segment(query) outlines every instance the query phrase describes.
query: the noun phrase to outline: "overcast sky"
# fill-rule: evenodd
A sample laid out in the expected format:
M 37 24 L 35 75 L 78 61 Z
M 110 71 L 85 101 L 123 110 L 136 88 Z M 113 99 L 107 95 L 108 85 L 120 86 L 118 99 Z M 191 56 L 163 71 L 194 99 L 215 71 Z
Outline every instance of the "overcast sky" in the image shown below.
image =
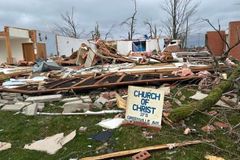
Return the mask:
M 131 15 L 133 11 L 133 4 L 132 0 L 23 0 L 0 0 L 0 30 L 3 30 L 3 26 L 10 26 L 33 29 L 48 31 L 52 31 L 56 23 L 61 24 L 60 14 L 70 10 L 74 6 L 75 13 L 75 17 L 79 24 L 80 30 L 84 30 L 87 34 L 93 29 L 97 21 L 100 26 L 100 30 L 104 33 L 114 24 L 117 25 L 112 32 L 115 37 L 113 38 L 126 38 L 127 36 L 126 26 L 119 27 L 119 24 Z M 195 0 L 201 2 L 198 11 L 192 19 L 199 18 L 208 18 L 216 25 L 218 20 L 219 20 L 223 29 L 227 29 L 229 21 L 240 20 L 240 0 Z M 165 15 L 160 6 L 165 0 L 137 0 L 137 6 L 138 10 L 137 19 L 138 22 L 136 32 L 142 35 L 146 34 L 147 32 L 146 26 L 143 25 L 143 21 L 147 19 L 158 25 L 161 30 Z M 193 32 L 195 34 L 200 33 L 204 33 L 211 28 L 205 23 L 195 24 Z

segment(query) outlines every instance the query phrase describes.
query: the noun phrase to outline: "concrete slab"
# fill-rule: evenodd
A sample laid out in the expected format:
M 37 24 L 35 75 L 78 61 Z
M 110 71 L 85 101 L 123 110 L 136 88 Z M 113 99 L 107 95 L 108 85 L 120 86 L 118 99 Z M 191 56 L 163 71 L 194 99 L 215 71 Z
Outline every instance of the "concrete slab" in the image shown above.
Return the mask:
M 39 96 L 29 97 L 24 101 L 29 102 L 47 102 L 60 101 L 62 99 L 62 95 L 60 94 L 56 94 L 54 95 L 49 95 Z
M 103 97 L 99 97 L 94 103 L 94 106 L 100 109 L 102 109 L 103 105 L 105 105 L 109 100 Z
M 27 106 L 24 108 L 23 109 L 23 114 L 30 116 L 36 115 L 38 107 L 37 109 L 37 103 L 32 103 L 34 104 L 31 104 Z
M 3 106 L 1 110 L 6 111 L 19 111 L 26 106 L 30 105 L 32 103 L 26 102 L 18 102 L 14 104 L 8 104 Z
M 91 99 L 90 96 L 86 95 L 87 96 L 80 96 L 81 99 Z
M 92 102 L 91 98 L 86 98 L 81 100 L 85 103 L 92 103 Z
M 79 97 L 73 97 L 71 98 L 65 98 L 60 101 L 62 102 L 66 102 L 64 103 L 71 102 L 81 100 Z
M 8 100 L 0 99 L 0 103 L 5 104 L 9 104 L 9 101 Z
M 78 100 L 80 101 L 76 101 L 65 103 L 63 106 L 64 110 L 63 113 L 72 113 L 78 111 L 88 111 L 90 109 L 91 105 L 87 103 L 83 103 L 82 100 Z

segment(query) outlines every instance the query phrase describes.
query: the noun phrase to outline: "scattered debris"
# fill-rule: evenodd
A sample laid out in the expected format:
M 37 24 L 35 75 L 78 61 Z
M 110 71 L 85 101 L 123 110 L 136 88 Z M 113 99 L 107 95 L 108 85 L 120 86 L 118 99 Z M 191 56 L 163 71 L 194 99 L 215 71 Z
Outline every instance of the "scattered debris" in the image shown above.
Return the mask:
M 183 147 L 185 146 L 199 144 L 208 142 L 212 142 L 214 141 L 209 141 L 205 140 L 205 141 L 196 140 L 194 141 L 190 141 L 179 143 L 162 144 L 162 145 L 151 146 L 137 149 L 123 151 L 115 152 L 98 156 L 82 158 L 81 160 L 100 160 L 114 158 L 119 157 L 126 156 L 139 153 L 139 152 L 144 151 L 149 151 L 165 149 L 171 149 L 179 147 Z
M 196 129 L 194 129 L 186 128 L 184 131 L 184 135 L 187 135 L 192 133 L 196 133 Z
M 61 94 L 57 94 L 55 95 L 49 95 L 39 96 L 29 97 L 24 101 L 29 102 L 49 102 L 60 101 L 62 99 L 62 95 Z
M 29 105 L 23 109 L 22 113 L 26 115 L 31 116 L 36 115 L 38 108 L 38 104 L 36 103 L 32 103 L 34 104 Z
M 224 158 L 210 155 L 208 155 L 204 157 L 206 158 L 204 159 L 211 160 L 226 160 Z
M 217 129 L 212 125 L 207 125 L 203 127 L 202 126 L 201 130 L 208 133 L 215 131 Z
M 122 118 L 115 118 L 113 119 L 109 119 L 103 120 L 96 125 L 98 125 L 105 128 L 110 129 L 115 129 L 119 127 L 123 123 L 124 119 Z
M 79 128 L 79 132 L 85 132 L 87 129 L 87 127 L 82 126 Z
M 69 102 L 64 104 L 63 107 L 64 108 L 63 113 L 72 113 L 78 111 L 83 111 L 85 112 L 90 110 L 91 106 L 91 104 L 85 103 L 82 102 L 82 100 L 78 100 L 78 101 Z
M 189 98 L 196 100 L 201 100 L 207 97 L 208 95 L 209 94 L 204 94 L 199 91 L 197 91 L 195 95 L 194 95 Z M 229 105 L 225 103 L 221 100 L 220 100 L 215 104 L 222 107 L 231 107 Z
M 64 133 L 60 133 L 49 137 L 44 138 L 46 139 L 36 141 L 31 144 L 27 144 L 24 146 L 24 150 L 25 149 L 40 151 L 47 152 L 47 153 L 52 155 L 56 153 L 59 150 L 67 143 L 71 141 L 76 135 L 76 130 L 65 136 L 64 137 Z
M 219 122 L 214 122 L 214 126 L 215 126 L 221 129 L 229 128 L 229 125 L 225 124 L 227 123 Z
M 104 142 L 108 141 L 111 137 L 113 133 L 113 131 L 109 130 L 105 131 L 104 131 L 96 134 L 91 137 L 93 139 L 97 141 Z
M 146 151 L 142 151 L 137 154 L 133 156 L 132 155 L 132 160 L 146 160 L 152 156 L 149 154 L 150 153 Z
M 0 151 L 3 151 L 11 148 L 12 144 L 11 146 L 11 143 L 4 142 L 0 142 Z
M 108 99 L 105 98 L 101 96 L 102 97 L 100 97 L 95 101 L 93 105 L 99 109 L 102 109 L 104 105 L 108 102 Z
M 28 102 L 17 102 L 14 104 L 10 104 L 4 105 L 1 109 L 1 110 L 8 111 L 20 111 L 26 106 L 30 105 L 30 103 Z

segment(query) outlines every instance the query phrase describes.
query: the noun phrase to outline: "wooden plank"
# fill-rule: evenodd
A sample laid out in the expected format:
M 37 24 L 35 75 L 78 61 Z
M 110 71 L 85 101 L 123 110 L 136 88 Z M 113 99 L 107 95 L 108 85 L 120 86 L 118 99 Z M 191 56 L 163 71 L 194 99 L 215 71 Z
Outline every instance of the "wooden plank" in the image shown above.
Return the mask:
M 200 140 L 196 140 L 194 141 L 189 141 L 178 143 L 174 143 L 164 144 L 152 146 L 146 147 L 135 149 L 123 151 L 116 152 L 102 155 L 90 157 L 88 157 L 80 159 L 81 160 L 100 160 L 113 158 L 126 156 L 131 155 L 138 153 L 142 151 L 150 151 L 166 149 L 170 149 L 179 147 L 183 147 L 186 146 L 199 144 L 204 143 L 214 142 L 215 141 L 210 141 L 206 140 L 202 141 Z
M 101 79 L 94 83 L 94 85 L 95 85 L 99 84 L 107 78 L 110 76 L 104 76 L 106 77 L 102 77 Z
M 4 28 L 5 32 L 5 40 L 6 48 L 8 56 L 7 55 L 8 59 L 7 57 L 7 63 L 9 64 L 13 64 L 13 60 L 12 53 L 11 45 L 9 33 L 9 28 L 7 27 Z
M 75 84 L 70 87 L 75 87 L 87 81 L 88 80 L 92 79 L 93 77 L 94 76 L 89 76 L 91 77 L 86 78 Z
M 126 75 L 125 73 L 123 74 L 122 75 L 116 82 L 116 83 L 120 83 Z

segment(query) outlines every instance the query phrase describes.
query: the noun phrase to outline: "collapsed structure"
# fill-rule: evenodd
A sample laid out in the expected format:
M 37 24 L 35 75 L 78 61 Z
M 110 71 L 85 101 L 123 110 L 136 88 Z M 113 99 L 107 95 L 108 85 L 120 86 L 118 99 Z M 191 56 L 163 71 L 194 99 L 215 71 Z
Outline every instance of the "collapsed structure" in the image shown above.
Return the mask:
M 226 93 L 225 97 L 221 96 L 231 88 L 233 83 L 238 85 L 239 67 L 231 60 L 239 60 L 239 44 L 229 53 L 232 57 L 220 62 L 216 57 L 220 59 L 226 49 L 226 41 L 230 41 L 230 46 L 234 46 L 237 41 L 233 38 L 240 22 L 231 22 L 228 37 L 225 31 L 207 32 L 206 37 L 206 48 L 196 51 L 189 51 L 182 49 L 180 40 L 169 40 L 162 49 L 160 46 L 160 39 L 146 39 L 110 41 L 99 40 L 84 40 L 67 37 L 59 36 L 52 33 L 9 27 L 5 27 L 3 32 L 0 32 L 0 50 L 1 70 L 0 79 L 2 86 L 0 89 L 1 95 L 1 111 L 17 111 L 29 116 L 40 115 L 54 116 L 61 115 L 96 115 L 120 113 L 119 117 L 111 119 L 103 120 L 97 124 L 108 129 L 115 129 L 122 125 L 138 125 L 146 127 L 152 127 L 147 123 L 127 121 L 123 116 L 128 109 L 130 103 L 133 99 L 125 97 L 130 96 L 126 88 L 130 85 L 143 86 L 147 86 L 148 91 L 134 91 L 135 97 L 140 99 L 141 104 L 134 103 L 133 110 L 140 112 L 140 117 L 149 118 L 149 113 L 154 114 L 157 107 L 162 107 L 159 112 L 163 113 L 163 122 L 171 126 L 173 122 L 176 122 L 187 117 L 195 112 L 207 110 L 214 105 L 226 106 L 231 108 L 230 104 L 239 104 L 239 98 L 235 90 L 233 94 Z M 180 99 L 175 98 L 178 92 L 173 95 L 169 89 L 185 83 L 198 84 L 197 89 L 208 94 L 197 93 L 194 98 L 200 101 L 188 104 L 181 104 L 187 98 L 182 95 Z M 64 144 L 55 143 L 58 149 L 51 151 L 43 149 L 41 145 L 46 143 L 44 140 L 49 140 L 48 136 L 46 139 L 37 141 L 37 144 L 26 145 L 25 148 L 43 151 L 54 155 Z M 50 103 L 58 101 L 64 104 L 60 107 L 64 112 L 52 113 L 43 111 L 46 103 Z M 182 146 L 201 143 L 206 141 L 191 142 L 178 144 L 175 146 Z M 150 100 L 161 100 L 164 104 L 160 106 L 155 102 L 148 106 Z M 150 91 L 157 90 L 162 90 L 159 94 Z M 74 139 L 76 132 L 72 136 L 70 133 L 70 140 Z M 131 153 L 137 153 L 143 150 L 131 151 Z M 188 129 L 185 134 L 189 134 L 192 130 Z M 104 155 L 104 157 L 115 157 L 112 155 Z M 177 104 L 176 108 L 172 108 L 172 104 Z M 61 133 L 61 139 L 67 138 Z M 162 96 L 169 99 L 163 101 Z M 152 122 L 156 124 L 162 124 L 157 121 Z M 232 74 L 228 77 L 229 69 Z M 103 133 L 111 136 L 110 132 Z M 131 115 L 132 119 L 139 119 Z M 121 155 L 129 155 L 122 152 Z M 224 99 L 219 102 L 220 97 Z M 166 145 L 157 148 L 166 147 Z M 101 111 L 94 111 L 96 109 Z

